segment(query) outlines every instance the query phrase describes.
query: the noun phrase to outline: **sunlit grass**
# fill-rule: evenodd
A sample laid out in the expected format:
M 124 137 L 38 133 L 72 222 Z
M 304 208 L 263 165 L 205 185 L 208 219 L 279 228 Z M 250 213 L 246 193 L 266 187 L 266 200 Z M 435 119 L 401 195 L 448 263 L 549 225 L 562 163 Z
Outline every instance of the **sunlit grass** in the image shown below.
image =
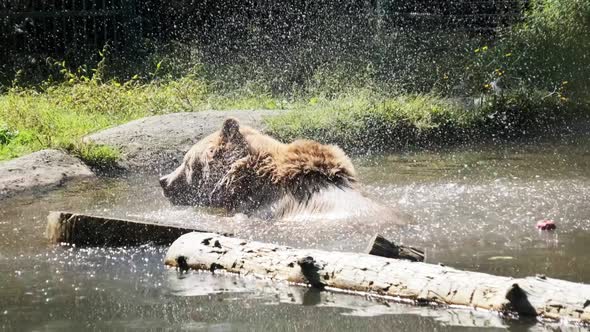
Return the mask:
M 79 157 L 91 165 L 108 166 L 119 158 L 119 152 L 109 147 L 84 144 L 81 139 L 87 134 L 142 117 L 175 112 L 190 112 L 206 110 L 249 109 L 288 109 L 292 111 L 268 120 L 269 133 L 288 142 L 298 138 L 309 138 L 328 143 L 337 143 L 349 151 L 364 152 L 394 149 L 417 145 L 444 145 L 453 141 L 469 139 L 471 135 L 515 135 L 529 131 L 539 125 L 568 117 L 572 106 L 561 94 L 542 91 L 509 91 L 502 95 L 483 95 L 479 105 L 474 105 L 474 99 L 447 98 L 436 94 L 401 94 L 378 88 L 376 84 L 367 84 L 366 88 L 343 85 L 339 90 L 315 88 L 278 97 L 254 84 L 233 90 L 215 89 L 213 83 L 191 76 L 177 79 L 143 82 L 133 79 L 127 82 L 82 80 L 51 85 L 40 90 L 15 88 L 0 96 L 0 160 L 6 160 L 45 148 L 63 149 Z
M 355 90 L 328 99 L 313 97 L 306 103 L 301 101 L 293 104 L 293 110 L 282 116 L 268 119 L 269 132 L 287 142 L 299 138 L 312 138 L 323 142 L 339 144 L 348 150 L 361 153 L 375 151 L 391 150 L 416 146 L 444 146 L 458 142 L 467 142 L 471 139 L 479 139 L 520 136 L 540 128 L 573 118 L 580 114 L 581 108 L 574 112 L 575 106 L 557 96 L 538 91 L 513 91 L 501 96 L 487 95 L 478 100 L 447 98 L 432 94 L 407 94 L 394 96 L 381 94 L 367 90 Z
M 162 82 L 141 83 L 133 80 L 123 83 L 113 81 L 102 83 L 95 81 L 79 81 L 52 85 L 40 91 L 32 89 L 12 89 L 0 96 L 0 160 L 10 159 L 45 148 L 54 148 L 68 150 L 91 164 L 100 164 L 102 159 L 109 161 L 116 160 L 117 152 L 104 147 L 85 145 L 81 140 L 83 136 L 96 131 L 146 116 L 177 112 L 189 112 L 210 109 L 258 109 L 281 108 L 285 106 L 283 102 L 264 94 L 236 93 L 227 95 L 210 93 L 207 85 L 204 81 L 190 77 Z

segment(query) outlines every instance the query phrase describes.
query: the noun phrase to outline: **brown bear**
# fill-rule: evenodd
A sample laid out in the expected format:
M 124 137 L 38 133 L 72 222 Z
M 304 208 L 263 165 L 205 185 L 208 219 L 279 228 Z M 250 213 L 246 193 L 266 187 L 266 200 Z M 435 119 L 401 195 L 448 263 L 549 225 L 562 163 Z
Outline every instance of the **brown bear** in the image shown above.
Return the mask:
M 341 218 L 371 216 L 387 219 L 396 223 L 404 223 L 403 217 L 395 210 L 370 200 L 358 190 L 356 173 L 351 161 L 339 147 L 332 145 L 325 145 L 309 140 L 298 140 L 286 145 L 247 126 L 241 126 L 236 119 L 229 118 L 224 121 L 221 129 L 200 140 L 186 154 L 182 163 L 176 170 L 160 179 L 164 194 L 174 205 L 196 205 L 223 208 L 231 212 L 242 213 L 268 219 L 288 219 Z

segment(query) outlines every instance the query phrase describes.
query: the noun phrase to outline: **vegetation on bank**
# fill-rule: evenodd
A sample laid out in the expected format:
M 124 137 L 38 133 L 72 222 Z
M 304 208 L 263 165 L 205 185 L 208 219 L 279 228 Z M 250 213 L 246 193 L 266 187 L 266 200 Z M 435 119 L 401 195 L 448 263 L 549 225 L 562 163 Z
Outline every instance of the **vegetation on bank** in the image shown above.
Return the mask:
M 108 164 L 118 159 L 118 152 L 108 147 L 84 144 L 81 139 L 86 134 L 142 117 L 173 112 L 197 111 L 209 109 L 290 109 L 285 115 L 268 119 L 270 133 L 286 141 L 303 137 L 339 144 L 352 152 L 364 152 L 408 147 L 451 144 L 471 139 L 476 135 L 483 137 L 506 137 L 523 134 L 540 126 L 574 116 L 572 112 L 581 107 L 563 99 L 561 95 L 548 92 L 512 92 L 500 95 L 483 95 L 472 98 L 446 98 L 431 94 L 413 94 L 391 95 L 372 89 L 352 89 L 328 96 L 321 94 L 295 96 L 290 99 L 278 98 L 265 93 L 246 89 L 229 93 L 210 91 L 210 84 L 198 78 L 187 77 L 177 80 L 143 83 L 132 81 L 121 83 L 114 81 L 105 82 L 83 81 L 53 85 L 41 91 L 13 89 L 0 97 L 0 160 L 12 158 L 45 148 L 66 149 L 92 165 Z
M 577 107 L 560 97 L 537 91 L 514 91 L 507 94 L 481 96 L 477 98 L 445 98 L 434 95 L 404 95 L 388 97 L 365 91 L 356 91 L 334 99 L 324 100 L 313 99 L 313 104 L 304 106 L 283 116 L 269 119 L 269 129 L 272 134 L 286 141 L 304 137 L 337 144 L 354 153 L 366 153 L 422 147 L 433 148 L 461 144 L 521 137 L 540 132 L 583 116 Z
M 93 165 L 109 164 L 118 158 L 118 152 L 112 148 L 85 144 L 81 139 L 86 134 L 141 117 L 166 113 L 212 109 L 288 109 L 293 111 L 268 121 L 271 133 L 285 140 L 306 137 L 342 145 L 349 150 L 358 152 L 470 142 L 476 139 L 521 136 L 559 122 L 584 116 L 590 102 L 590 40 L 590 1 L 533 0 L 523 21 L 500 34 L 493 43 L 476 44 L 474 40 L 466 43 L 462 55 L 444 59 L 413 74 L 418 81 L 422 72 L 431 84 L 430 90 L 408 88 L 408 84 L 397 86 L 396 81 L 382 78 L 388 72 L 373 62 L 323 64 L 307 77 L 277 82 L 272 77 L 281 77 L 279 72 L 252 67 L 199 63 L 179 63 L 172 53 L 148 64 L 142 74 L 120 77 L 109 75 L 109 53 L 103 50 L 100 61 L 92 70 L 84 67 L 72 72 L 64 63 L 54 62 L 53 74 L 41 85 L 29 86 L 17 76 L 12 84 L 0 96 L 0 161 L 48 147 L 67 150 Z
M 11 159 L 40 149 L 49 148 L 64 149 L 80 157 L 88 163 L 94 165 L 108 164 L 118 157 L 117 151 L 107 147 L 90 145 L 82 142 L 82 137 L 98 130 L 147 116 L 176 112 L 186 112 L 210 109 L 274 109 L 286 107 L 287 103 L 265 94 L 246 89 L 223 94 L 209 92 L 210 85 L 201 78 L 189 76 L 178 79 L 141 81 L 136 78 L 123 83 L 113 80 L 103 81 L 96 76 L 91 78 L 64 70 L 65 82 L 51 83 L 37 89 L 14 87 L 0 96 L 0 160 Z

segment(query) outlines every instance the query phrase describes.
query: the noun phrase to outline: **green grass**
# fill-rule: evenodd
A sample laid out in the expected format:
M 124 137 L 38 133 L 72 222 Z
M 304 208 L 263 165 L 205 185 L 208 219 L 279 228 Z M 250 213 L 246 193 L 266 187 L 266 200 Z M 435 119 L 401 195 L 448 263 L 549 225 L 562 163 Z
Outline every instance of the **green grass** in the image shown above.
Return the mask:
M 361 153 L 365 152 L 402 149 L 416 147 L 437 147 L 491 139 L 520 137 L 578 117 L 582 109 L 555 95 L 539 91 L 514 91 L 501 96 L 486 95 L 483 100 L 463 99 L 451 99 L 431 94 L 413 95 L 387 96 L 364 90 L 357 90 L 331 99 L 315 98 L 310 99 L 307 104 L 294 104 L 295 109 L 283 116 L 268 119 L 269 131 L 275 136 L 286 141 L 304 137 L 342 146 L 347 150 Z
M 287 142 L 297 138 L 309 138 L 341 145 L 349 151 L 365 152 L 428 145 L 444 145 L 468 140 L 475 136 L 509 136 L 530 131 L 554 120 L 574 116 L 569 113 L 574 107 L 558 93 L 520 91 L 501 96 L 486 96 L 482 106 L 468 106 L 470 101 L 451 99 L 431 94 L 414 94 L 394 95 L 372 88 L 351 88 L 327 94 L 319 92 L 293 95 L 288 99 L 273 96 L 254 86 L 232 91 L 214 91 L 211 84 L 193 77 L 186 77 L 177 80 L 143 83 L 133 80 L 123 84 L 116 82 L 77 81 L 52 85 L 41 91 L 29 89 L 13 89 L 0 96 L 0 160 L 8 159 L 46 148 L 54 148 L 66 150 L 93 166 L 108 166 L 119 158 L 119 152 L 109 147 L 85 144 L 81 139 L 86 134 L 142 117 L 173 112 L 196 111 L 208 109 L 291 109 L 292 111 L 268 121 L 269 130 L 275 136 Z
M 111 168 L 120 158 L 120 151 L 112 147 L 103 145 L 98 145 L 90 143 L 85 143 L 73 142 L 65 147 L 71 154 L 81 159 L 88 165 L 100 168 L 107 169 Z
M 249 91 L 237 91 L 226 95 L 210 93 L 208 84 L 193 77 L 185 77 L 180 79 L 161 82 L 141 83 L 136 80 L 120 83 L 115 80 L 103 83 L 96 80 L 75 80 L 57 84 L 52 84 L 42 90 L 14 88 L 0 96 L 0 160 L 10 159 L 45 148 L 55 148 L 69 151 L 92 165 L 99 165 L 111 162 L 117 158 L 118 152 L 111 148 L 84 144 L 81 139 L 86 134 L 142 117 L 175 112 L 199 111 L 206 109 L 259 109 L 280 108 L 285 106 L 283 101 L 279 101 L 266 94 Z

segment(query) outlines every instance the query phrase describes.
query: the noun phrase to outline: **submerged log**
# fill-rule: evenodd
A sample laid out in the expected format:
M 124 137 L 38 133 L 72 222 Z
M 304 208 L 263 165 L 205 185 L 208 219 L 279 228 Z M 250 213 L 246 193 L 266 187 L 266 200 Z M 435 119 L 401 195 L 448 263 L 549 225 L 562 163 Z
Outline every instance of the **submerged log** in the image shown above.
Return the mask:
M 189 232 L 206 232 L 188 226 L 184 227 L 175 225 L 160 224 L 147 221 L 128 220 L 58 211 L 52 211 L 48 216 L 47 220 L 46 237 L 53 243 L 65 243 L 78 246 L 131 246 L 149 243 L 158 244 L 170 244 L 180 236 Z
M 381 236 L 382 235 L 376 234 L 371 240 L 365 252 L 371 255 L 381 256 L 389 258 L 404 259 L 408 260 L 413 261 L 423 262 L 425 257 L 424 252 L 416 248 L 401 245 L 399 246 Z
M 409 300 L 416 304 L 435 304 L 463 306 L 497 311 L 502 313 L 535 316 L 545 319 L 590 323 L 590 285 L 547 278 L 543 276 L 516 279 L 512 278 L 459 270 L 444 266 L 393 259 L 365 254 L 296 249 L 290 247 L 226 237 L 211 233 L 190 233 L 182 236 L 171 245 L 164 260 L 166 265 L 176 267 L 181 263 L 186 268 L 211 271 L 221 270 L 233 273 L 296 283 L 328 290 L 357 292 L 387 299 Z

